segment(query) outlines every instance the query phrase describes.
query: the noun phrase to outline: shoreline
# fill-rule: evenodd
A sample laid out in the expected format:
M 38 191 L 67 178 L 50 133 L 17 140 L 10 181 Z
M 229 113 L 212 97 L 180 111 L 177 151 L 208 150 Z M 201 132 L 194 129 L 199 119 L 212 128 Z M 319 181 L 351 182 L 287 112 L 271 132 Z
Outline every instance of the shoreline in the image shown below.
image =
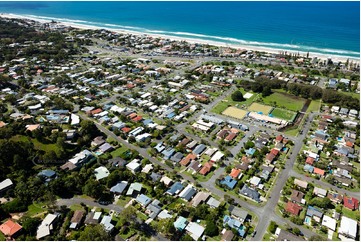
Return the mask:
M 285 52 L 293 54 L 299 53 L 301 59 L 307 56 L 307 52 L 277 48 L 273 48 L 258 46 L 247 45 L 237 44 L 229 44 L 225 42 L 221 42 L 209 40 L 168 35 L 142 32 L 123 29 L 119 29 L 113 28 L 90 25 L 75 23 L 68 22 L 56 21 L 58 24 L 79 29 L 89 29 L 93 30 L 106 29 L 106 30 L 122 34 L 130 34 L 140 36 L 144 36 L 160 38 L 172 40 L 177 41 L 185 41 L 191 44 L 205 44 L 220 47 L 254 51 L 263 52 L 274 54 L 278 54 L 281 52 Z M 360 58 L 355 57 L 338 55 L 332 54 L 324 54 L 316 52 L 309 52 L 309 58 L 316 57 L 321 60 L 326 60 L 330 58 L 334 61 L 342 62 L 346 62 L 348 60 L 358 63 L 360 63 Z M 31 20 L 36 21 L 42 23 L 48 23 L 52 21 L 39 18 L 15 14 L 5 13 L 0 13 L 0 17 L 5 18 L 16 19 Z

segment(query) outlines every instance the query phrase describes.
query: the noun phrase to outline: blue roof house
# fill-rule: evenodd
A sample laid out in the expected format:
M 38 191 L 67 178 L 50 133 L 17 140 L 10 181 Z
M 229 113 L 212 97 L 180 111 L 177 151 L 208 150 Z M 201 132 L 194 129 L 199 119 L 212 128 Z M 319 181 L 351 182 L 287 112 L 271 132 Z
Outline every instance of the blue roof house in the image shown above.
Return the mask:
M 250 149 L 246 150 L 246 154 L 249 156 L 253 156 L 256 150 L 257 149 L 252 148 L 248 148 Z
M 178 194 L 184 187 L 180 182 L 175 182 L 177 183 L 174 183 L 166 193 L 167 193 L 173 196 L 174 194 Z
M 139 194 L 141 195 L 137 196 L 136 201 L 138 202 L 144 207 L 148 206 L 150 204 L 151 200 L 150 198 L 143 194 Z
M 308 173 L 313 173 L 314 169 L 314 167 L 308 164 L 305 164 L 304 169 L 303 167 L 304 170 L 310 172 Z
M 234 189 L 235 185 L 236 187 L 237 181 L 237 180 L 232 179 L 232 177 L 228 175 L 227 175 L 224 179 L 220 181 L 220 184 L 225 185 L 231 189 Z
M 179 216 L 177 220 L 174 222 L 174 226 L 177 230 L 182 231 L 184 230 L 188 223 L 188 221 L 186 220 L 187 219 L 181 216 Z

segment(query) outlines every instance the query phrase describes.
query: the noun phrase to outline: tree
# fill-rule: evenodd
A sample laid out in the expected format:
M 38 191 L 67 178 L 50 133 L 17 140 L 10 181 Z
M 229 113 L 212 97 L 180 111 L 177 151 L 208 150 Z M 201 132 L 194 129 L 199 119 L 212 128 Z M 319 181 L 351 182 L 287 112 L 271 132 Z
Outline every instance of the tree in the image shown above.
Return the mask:
M 157 230 L 166 236 L 172 235 L 176 232 L 173 222 L 174 224 L 174 219 L 170 218 L 166 218 L 168 219 L 161 219 L 157 224 Z
M 128 223 L 133 224 L 136 222 L 136 214 L 137 210 L 132 206 L 128 206 L 128 207 L 123 209 L 120 213 L 119 215 L 119 219 L 117 225 L 123 226 L 126 222 L 130 222 Z
M 103 226 L 104 225 L 98 224 L 96 225 L 90 225 L 85 227 L 84 231 L 80 232 L 80 235 L 78 239 L 80 241 L 110 241 L 111 239 L 111 238 L 108 232 L 106 232 Z
M 205 232 L 204 230 L 205 235 L 212 237 L 218 235 L 219 233 L 219 229 L 217 225 L 216 225 L 214 220 L 210 221 L 212 220 L 208 220 L 206 221 L 206 225 Z
M 303 224 L 303 220 L 299 217 L 292 216 L 291 219 L 290 217 L 291 222 L 295 223 L 297 225 L 302 225 Z
M 32 236 L 35 235 L 39 224 L 41 223 L 41 219 L 36 217 L 33 218 L 28 216 L 25 216 L 21 218 L 21 223 L 23 228 L 26 232 L 28 234 Z
M 324 241 L 323 237 L 322 237 L 318 235 L 314 235 L 310 237 L 310 241 Z
M 300 235 L 301 233 L 300 229 L 298 227 L 294 227 L 293 229 L 292 227 L 292 233 L 296 235 Z
M 266 97 L 272 94 L 272 90 L 271 89 L 269 86 L 265 86 L 262 91 L 262 97 Z
M 274 234 L 278 226 L 276 223 L 277 222 L 271 221 L 269 226 L 268 229 L 270 233 Z
M 231 97 L 233 101 L 239 101 L 237 102 L 245 101 L 245 100 L 241 91 L 238 90 L 236 91 L 233 93 L 232 93 Z

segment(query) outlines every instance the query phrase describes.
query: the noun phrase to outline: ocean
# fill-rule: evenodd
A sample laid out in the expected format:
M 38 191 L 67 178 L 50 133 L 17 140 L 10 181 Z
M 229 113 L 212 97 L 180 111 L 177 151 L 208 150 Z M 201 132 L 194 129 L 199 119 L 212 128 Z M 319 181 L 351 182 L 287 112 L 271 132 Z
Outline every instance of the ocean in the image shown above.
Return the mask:
M 157 34 L 221 42 L 221 43 L 254 47 L 262 47 L 294 51 L 319 53 L 324 55 L 360 58 L 360 2 L 102 2 L 41 2 L 0 2 L 0 13 L 9 13 L 23 15 L 43 19 L 82 24 L 108 28 L 136 31 L 151 34 Z

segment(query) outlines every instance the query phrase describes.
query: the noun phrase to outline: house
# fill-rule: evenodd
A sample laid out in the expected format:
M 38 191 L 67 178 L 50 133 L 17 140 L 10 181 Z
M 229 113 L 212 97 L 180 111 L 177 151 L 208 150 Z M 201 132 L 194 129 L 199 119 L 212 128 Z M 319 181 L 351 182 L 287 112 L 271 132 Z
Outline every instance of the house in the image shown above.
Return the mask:
M 333 231 L 337 230 L 336 229 L 336 220 L 326 215 L 324 215 L 322 219 L 322 226 L 325 226 Z
M 110 192 L 111 192 L 117 195 L 121 195 L 124 191 L 128 184 L 128 182 L 126 181 L 122 181 L 118 183 L 114 186 L 110 188 Z
M 168 194 L 173 196 L 174 195 L 179 193 L 184 187 L 180 182 L 175 182 L 177 183 L 174 183 L 166 193 L 168 193 Z
M 109 164 L 110 162 L 111 166 L 118 167 L 124 167 L 127 163 L 127 161 L 119 157 L 114 157 L 116 158 L 109 159 L 108 162 Z
M 146 164 L 141 171 L 142 172 L 148 174 L 152 169 L 153 171 L 153 164 Z
M 78 229 L 80 227 L 83 217 L 85 213 L 84 211 L 80 210 L 76 210 L 73 215 L 70 222 L 71 222 L 70 226 L 68 227 L 71 229 Z
M 192 153 L 189 154 L 184 158 L 180 161 L 180 164 L 184 166 L 187 166 L 189 163 L 197 158 L 197 156 Z
M 282 135 L 278 135 L 277 137 L 276 135 L 275 141 L 274 139 L 275 144 L 281 143 L 282 142 L 284 137 Z
M 234 237 L 234 235 L 232 231 L 231 230 L 227 230 L 222 234 L 221 241 L 232 241 L 232 240 Z
M 212 162 L 208 162 L 200 169 L 199 173 L 202 175 L 206 175 L 210 172 L 213 165 L 213 164 Z
M 39 226 L 37 230 L 36 237 L 38 240 L 47 236 L 51 234 L 51 232 L 53 229 L 56 221 L 58 217 L 58 214 L 47 214 L 47 215 Z
M 190 222 L 186 227 L 185 229 L 194 240 L 196 241 L 203 235 L 205 228 L 200 225 L 194 222 Z
M 250 181 L 250 183 L 253 187 L 257 187 L 260 183 L 261 182 L 261 178 L 257 177 L 258 176 L 253 176 Z
M 109 174 L 110 174 L 108 169 L 106 167 L 102 166 L 100 167 L 99 167 L 94 170 L 96 178 L 96 180 L 100 180 L 109 176 Z
M 349 209 L 354 210 L 358 209 L 359 205 L 359 200 L 355 198 L 351 197 L 344 196 L 343 201 L 343 203 L 344 207 L 345 207 Z
M 232 179 L 232 177 L 228 175 L 225 178 L 220 181 L 220 184 L 225 185 L 230 189 L 234 189 L 235 185 L 236 187 L 237 181 L 237 180 Z
M 139 162 L 139 160 L 137 159 L 132 160 L 130 163 L 129 162 L 126 166 L 126 168 L 132 172 L 134 174 L 135 174 L 141 170 L 141 164 L 137 162 Z
M 44 177 L 42 178 L 46 179 L 47 182 L 56 177 L 56 175 L 55 171 L 51 170 L 42 170 L 42 171 L 38 173 L 39 178 L 40 177 Z
M 163 176 L 157 173 L 153 172 L 152 172 L 149 177 L 151 178 L 153 182 L 155 182 L 159 181 L 162 177 Z
M 249 215 L 247 211 L 244 210 L 239 208 L 232 205 L 228 207 L 228 209 L 233 217 L 236 217 L 239 221 L 243 222 L 242 223 L 246 221 Z
M 242 223 L 242 222 L 237 219 L 231 217 L 227 215 L 226 214 L 223 218 L 223 226 L 225 226 L 227 225 L 232 229 L 236 230 L 241 237 L 244 237 L 246 233 L 246 228 Z
M 271 164 L 275 158 L 275 155 L 273 153 L 270 153 L 266 154 L 266 155 L 265 159 L 267 163 Z
M 64 170 L 66 169 L 73 170 L 80 167 L 84 164 L 89 162 L 93 157 L 92 153 L 91 152 L 87 150 L 83 150 L 77 154 L 66 163 L 60 167 L 60 168 Z
M 188 223 L 187 219 L 181 216 L 180 215 L 174 223 L 174 227 L 179 231 L 183 231 L 184 230 Z
M 294 203 L 290 201 L 289 200 L 287 204 L 285 204 L 285 211 L 292 214 L 293 215 L 298 216 L 301 210 L 302 210 L 302 206 L 301 206 L 296 203 Z
M 304 198 L 303 200 L 304 195 L 305 194 L 301 192 L 296 190 L 292 190 L 291 199 L 292 202 L 303 203 L 305 203 Z
M 240 191 L 240 194 L 248 197 L 258 202 L 262 201 L 260 199 L 260 194 L 255 190 L 250 188 L 245 184 Z
M 206 204 L 210 206 L 211 208 L 215 208 L 219 207 L 219 206 L 221 202 L 217 200 L 212 197 L 210 197 L 207 202 Z
M 301 237 L 295 235 L 285 230 L 278 228 L 277 229 L 275 234 L 279 236 L 277 237 L 276 241 L 303 241 L 305 240 Z
M 314 166 L 308 165 L 310 164 L 305 164 L 303 168 L 303 170 L 309 172 L 309 173 L 313 173 L 314 171 Z
M 357 221 L 354 220 L 344 216 L 342 216 L 340 225 L 338 230 L 339 236 L 341 239 L 341 235 L 347 238 L 351 238 L 351 239 L 355 240 L 357 236 L 357 228 L 358 226 Z M 344 238 L 343 240 L 345 240 Z
M 84 223 L 88 225 L 89 224 L 98 224 L 100 220 L 102 213 L 100 212 L 90 212 L 86 217 L 86 218 Z
M 110 233 L 114 228 L 114 226 L 111 222 L 112 218 L 109 216 L 104 216 L 101 221 L 100 224 L 102 224 L 106 232 Z
M 159 213 L 157 217 L 159 218 L 157 219 L 165 219 L 174 217 L 172 215 L 168 213 L 168 211 L 164 209 L 165 210 L 163 210 Z
M 164 155 L 164 159 L 170 159 L 170 157 L 174 154 L 175 150 L 174 149 L 170 147 L 171 148 L 169 148 L 165 150 L 163 150 L 162 154 Z
M 315 187 L 314 186 L 313 194 L 314 194 L 322 198 L 326 197 L 327 193 L 327 190 L 321 188 Z
M 148 205 L 151 201 L 151 199 L 145 195 L 143 194 L 141 194 L 137 196 L 136 201 L 142 205 L 144 207 L 148 206 Z
M 187 201 L 189 201 L 197 192 L 195 188 L 191 185 L 189 184 L 179 195 L 179 197 Z
M 336 89 L 338 84 L 338 80 L 333 78 L 331 78 L 328 83 L 328 88 L 335 89 Z
M 172 179 L 168 178 L 170 177 L 164 176 L 163 176 L 160 181 L 161 182 L 163 182 L 165 186 L 169 187 L 168 186 L 173 182 Z
M 6 179 L 1 182 L 0 183 L 0 195 L 5 192 L 5 191 L 9 189 L 13 186 L 13 182 L 11 181 L 12 180 L 8 178 Z
M 327 196 L 332 202 L 340 204 L 338 203 L 341 203 L 343 200 L 343 196 L 337 193 L 333 193 L 329 192 Z
M 99 150 L 103 153 L 105 153 L 114 149 L 109 143 L 106 143 L 102 144 L 99 148 Z
M 307 189 L 308 183 L 306 181 L 302 181 L 298 179 L 296 179 L 293 181 L 295 182 L 293 183 L 299 187 L 306 189 Z
M 22 228 L 22 226 L 18 224 L 19 223 L 13 221 L 9 219 L 7 221 L 0 225 L 0 230 L 5 236 L 6 237 L 12 238 L 12 239 L 18 235 Z
M 198 155 L 202 155 L 201 154 L 206 148 L 207 147 L 203 144 L 198 144 L 200 145 L 197 145 L 193 151 L 194 154 L 200 156 Z
M 228 175 L 230 176 L 234 179 L 239 179 L 241 175 L 242 174 L 240 169 L 233 168 L 230 174 Z
M 144 186 L 140 183 L 132 183 L 128 189 L 126 195 L 129 196 L 136 197 L 136 195 L 140 193 L 142 189 L 142 186 Z
M 184 156 L 181 152 L 177 152 L 176 154 L 172 156 L 170 160 L 177 163 L 181 161 L 182 160 Z
M 252 157 L 256 151 L 256 149 L 252 148 L 248 148 L 250 149 L 246 150 L 246 154 L 247 156 L 251 156 Z
M 210 195 L 210 193 L 202 192 L 198 192 L 194 197 L 191 202 L 192 204 L 192 206 L 196 207 L 201 203 L 206 201 Z
M 165 146 L 163 146 L 163 142 L 158 143 L 154 148 L 155 149 L 156 149 L 158 153 L 161 153 L 165 148 Z
M 154 201 L 147 206 L 146 211 L 145 213 L 148 214 L 151 219 L 155 219 L 161 211 L 162 210 L 160 205 L 160 201 L 156 199 Z
M 189 165 L 188 169 L 194 173 L 198 172 L 201 168 L 200 169 L 201 165 L 199 161 L 191 161 L 193 162 Z
M 322 211 L 321 211 L 318 209 L 312 206 L 308 206 L 308 208 L 306 212 L 306 216 L 307 216 L 314 219 L 315 221 L 320 222 L 323 215 Z
M 314 167 L 313 173 L 319 175 L 320 176 L 324 176 L 325 174 L 325 170 L 317 168 L 318 167 Z
M 306 160 L 306 164 L 313 165 L 315 159 L 311 157 L 307 157 Z

